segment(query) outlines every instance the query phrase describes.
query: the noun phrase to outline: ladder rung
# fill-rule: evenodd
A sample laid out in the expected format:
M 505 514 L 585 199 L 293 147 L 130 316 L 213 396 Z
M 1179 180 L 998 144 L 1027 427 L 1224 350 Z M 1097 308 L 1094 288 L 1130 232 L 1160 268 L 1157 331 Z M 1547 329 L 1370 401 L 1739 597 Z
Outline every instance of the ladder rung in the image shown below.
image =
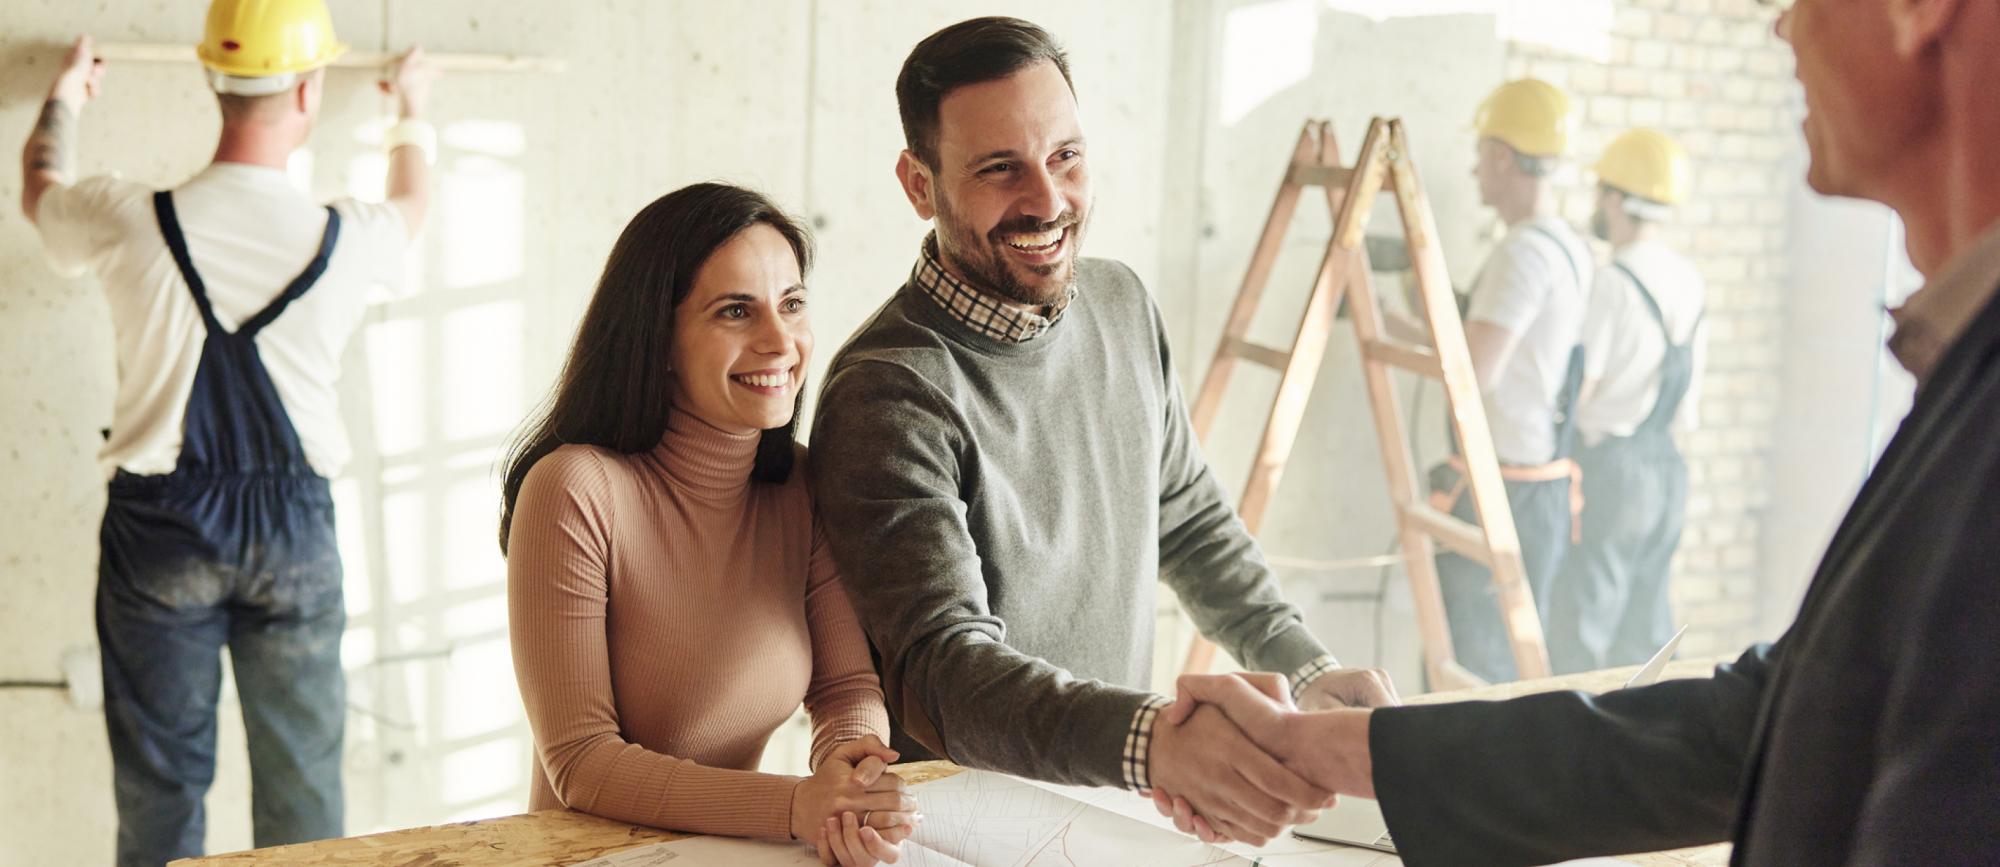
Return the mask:
M 1440 512 L 1421 502 L 1413 502 L 1403 508 L 1404 519 L 1460 555 L 1491 568 L 1493 559 L 1482 530 L 1454 516 Z
M 1443 379 L 1441 361 L 1435 351 L 1427 347 L 1387 340 L 1377 339 L 1366 341 L 1363 346 L 1363 354 L 1367 359 L 1385 363 L 1426 376 L 1437 379 Z
M 1291 353 L 1238 338 L 1225 338 L 1225 351 L 1229 354 L 1241 359 L 1266 366 L 1274 370 L 1283 371 L 1290 364 Z
M 1308 163 L 1295 163 L 1291 166 L 1288 182 L 1303 185 L 1314 185 L 1332 188 L 1346 188 L 1353 171 L 1349 167 L 1320 165 Z

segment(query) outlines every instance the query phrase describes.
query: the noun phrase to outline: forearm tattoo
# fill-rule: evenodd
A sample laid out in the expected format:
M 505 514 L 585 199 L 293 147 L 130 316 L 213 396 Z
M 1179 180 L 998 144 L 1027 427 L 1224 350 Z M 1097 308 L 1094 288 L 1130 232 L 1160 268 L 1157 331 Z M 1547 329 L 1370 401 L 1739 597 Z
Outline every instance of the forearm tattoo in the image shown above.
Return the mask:
M 76 115 L 73 109 L 62 101 L 51 99 L 45 103 L 28 144 L 28 164 L 30 171 L 51 171 L 67 179 L 75 160 L 75 141 Z

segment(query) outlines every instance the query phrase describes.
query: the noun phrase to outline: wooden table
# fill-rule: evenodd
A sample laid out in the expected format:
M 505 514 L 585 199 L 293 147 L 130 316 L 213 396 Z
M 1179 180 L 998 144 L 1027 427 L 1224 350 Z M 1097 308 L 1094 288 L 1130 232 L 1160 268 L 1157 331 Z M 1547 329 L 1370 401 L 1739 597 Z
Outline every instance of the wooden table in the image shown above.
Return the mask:
M 335 865 L 396 865 L 400 867 L 508 867 L 532 865 L 570 865 L 641 845 L 684 839 L 687 835 L 614 821 L 566 810 L 548 810 L 490 819 L 418 828 L 174 861 L 182 867 L 205 865 L 331 867 Z M 1625 668 L 1412 697 L 1411 704 L 1459 700 L 1500 699 L 1533 693 L 1577 689 L 1596 693 L 1620 686 L 1636 668 Z M 1713 867 L 1727 863 L 1730 847 L 1724 844 L 1625 858 L 1646 867 Z M 913 783 L 952 776 L 962 769 L 947 762 L 921 762 L 897 766 L 897 772 Z M 1719 659 L 1673 662 L 1664 673 L 1667 678 L 1708 676 Z

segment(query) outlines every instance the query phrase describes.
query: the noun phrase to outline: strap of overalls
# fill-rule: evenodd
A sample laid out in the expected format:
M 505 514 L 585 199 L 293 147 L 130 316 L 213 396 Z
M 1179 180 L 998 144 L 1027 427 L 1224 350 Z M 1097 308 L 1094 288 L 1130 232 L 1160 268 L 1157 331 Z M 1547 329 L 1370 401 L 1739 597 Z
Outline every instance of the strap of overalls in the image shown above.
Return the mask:
M 207 330 L 182 422 L 182 444 L 172 476 L 187 474 L 210 479 L 226 475 L 265 478 L 313 475 L 299 435 L 261 358 L 256 341 L 257 333 L 315 284 L 326 269 L 341 226 L 338 214 L 330 209 L 320 245 L 311 262 L 269 304 L 232 333 L 221 328 L 204 283 L 194 264 L 169 191 L 155 194 L 154 205 L 162 236 L 203 318 Z
M 1564 379 L 1556 397 L 1554 425 L 1555 459 L 1542 468 L 1541 476 L 1550 479 L 1566 476 L 1570 482 L 1569 499 L 1572 543 L 1580 544 L 1584 503 L 1581 468 L 1572 457 L 1577 436 L 1575 413 L 1585 374 L 1585 360 L 1583 346 L 1579 343 L 1572 347 L 1566 361 Z M 1568 245 L 1551 232 L 1539 226 L 1527 225 L 1526 229 L 1542 236 L 1561 251 L 1571 270 L 1579 304 L 1586 302 L 1589 288 L 1585 272 Z
M 1663 311 L 1646 285 L 1632 269 L 1620 262 L 1612 262 L 1613 266 L 1631 281 L 1660 332 L 1665 347 L 1662 358 L 1660 390 L 1650 414 L 1638 426 L 1637 431 L 1652 432 L 1664 431 L 1678 412 L 1680 405 L 1691 388 L 1692 376 L 1691 347 L 1705 317 L 1705 309 L 1698 312 L 1687 341 L 1677 344 L 1664 318 Z
M 250 338 L 273 321 L 293 302 L 313 286 L 326 270 L 341 227 L 339 212 L 328 205 L 326 226 L 315 256 L 272 302 L 238 327 L 234 334 Z M 198 307 L 205 324 L 213 334 L 227 333 L 216 318 L 204 283 L 192 262 L 184 234 L 180 226 L 170 190 L 155 192 L 153 200 L 157 218 L 169 250 Z
M 1561 460 L 1572 455 L 1575 435 L 1574 408 L 1580 392 L 1584 374 L 1583 347 L 1579 344 L 1572 348 L 1566 363 L 1565 376 L 1556 398 L 1554 426 L 1556 447 L 1555 460 Z M 1567 245 L 1551 232 L 1539 226 L 1529 225 L 1524 227 L 1527 231 L 1540 235 L 1561 251 L 1570 268 L 1580 298 L 1588 293 L 1584 271 Z
M 205 286 L 193 264 L 177 215 L 172 199 L 171 191 L 161 190 L 154 193 L 153 202 L 157 219 L 165 242 L 197 306 L 204 323 L 211 333 L 225 333 L 215 316 Z

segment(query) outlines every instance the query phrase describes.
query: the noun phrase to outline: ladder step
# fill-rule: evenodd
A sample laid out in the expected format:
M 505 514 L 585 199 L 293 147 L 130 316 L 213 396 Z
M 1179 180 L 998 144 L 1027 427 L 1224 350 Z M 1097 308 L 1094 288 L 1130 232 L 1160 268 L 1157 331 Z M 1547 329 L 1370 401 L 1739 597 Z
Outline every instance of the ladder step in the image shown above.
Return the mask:
M 1402 507 L 1403 519 L 1453 551 L 1490 569 L 1493 560 L 1483 530 L 1456 517 L 1439 511 L 1422 502 L 1414 502 Z
M 1242 339 L 1225 337 L 1224 342 L 1224 351 L 1237 358 L 1262 365 L 1281 372 L 1290 364 L 1291 353 Z
M 1307 163 L 1293 163 L 1289 171 L 1287 182 L 1295 184 L 1310 186 L 1314 185 L 1332 188 L 1346 188 L 1352 174 L 1352 168 L 1340 166 L 1330 166 Z
M 1376 339 L 1363 342 L 1363 356 L 1369 360 L 1385 363 L 1435 379 L 1443 379 L 1443 373 L 1439 356 L 1432 348 L 1394 341 Z

